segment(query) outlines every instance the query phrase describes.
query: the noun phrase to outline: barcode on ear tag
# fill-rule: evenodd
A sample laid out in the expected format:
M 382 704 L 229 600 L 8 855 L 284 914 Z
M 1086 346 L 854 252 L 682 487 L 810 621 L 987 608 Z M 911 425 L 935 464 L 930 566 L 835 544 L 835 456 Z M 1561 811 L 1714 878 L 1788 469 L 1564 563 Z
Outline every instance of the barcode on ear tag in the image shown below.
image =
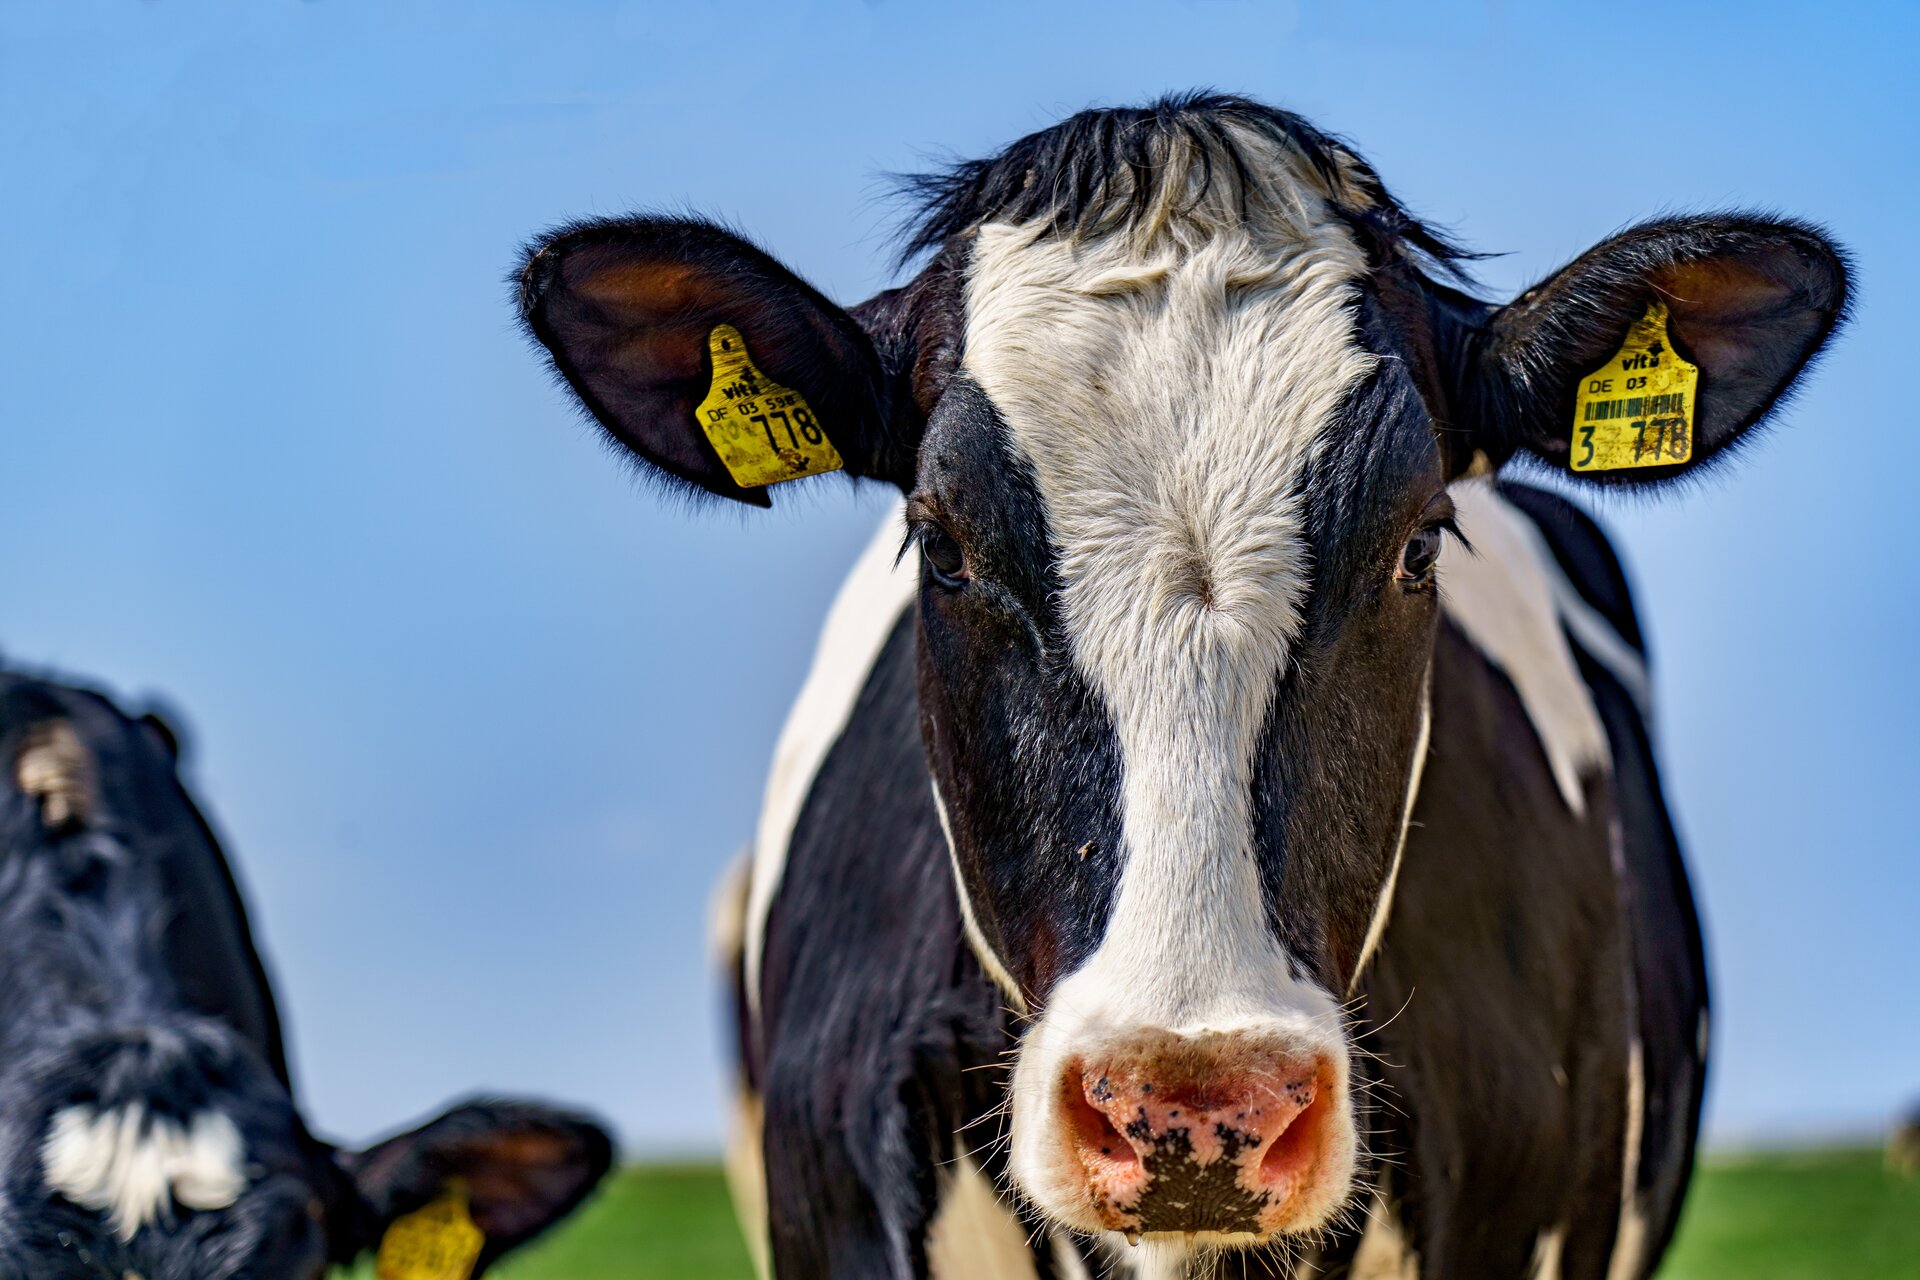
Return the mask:
M 469 1280 L 486 1239 L 470 1215 L 465 1190 L 455 1187 L 417 1211 L 395 1218 L 383 1235 L 375 1263 L 376 1280 Z
M 1644 316 L 1630 328 L 1621 347 L 1607 363 L 1583 377 L 1576 396 L 1569 466 L 1576 472 L 1684 464 L 1692 459 L 1699 369 L 1673 351 L 1668 333 L 1668 307 L 1658 300 L 1650 304 Z
M 742 335 L 733 325 L 716 325 L 708 337 L 713 374 L 709 392 L 696 411 L 698 423 L 736 483 L 742 487 L 758 487 L 841 469 L 843 462 L 802 393 L 774 382 L 754 365 Z

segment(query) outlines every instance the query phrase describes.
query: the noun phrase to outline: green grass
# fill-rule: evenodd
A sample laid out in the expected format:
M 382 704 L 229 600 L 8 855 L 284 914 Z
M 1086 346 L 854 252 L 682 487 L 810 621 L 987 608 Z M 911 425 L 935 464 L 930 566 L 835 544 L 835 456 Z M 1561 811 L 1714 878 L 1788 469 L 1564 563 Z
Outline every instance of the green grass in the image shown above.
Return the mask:
M 1708 1159 L 1695 1180 L 1678 1240 L 1669 1254 L 1661 1280 L 1912 1280 L 1920 1276 L 1920 1180 L 1887 1173 L 1877 1150 Z M 636 1167 L 622 1171 L 596 1200 L 549 1239 L 510 1259 L 491 1274 L 505 1280 L 751 1280 L 751 1268 L 717 1168 L 694 1165 Z
M 1709 1159 L 1693 1183 L 1677 1239 L 1661 1274 L 1663 1280 L 1827 1280 L 1913 1280 L 1920 1275 L 1920 1179 L 1887 1172 L 1879 1150 L 1849 1151 Z
M 611 1178 L 595 1199 L 549 1236 L 511 1256 L 487 1273 L 487 1280 L 693 1280 L 752 1280 L 754 1272 L 717 1165 L 657 1165 L 626 1168 Z M 371 1262 L 345 1275 L 340 1280 L 373 1280 Z
M 494 1273 L 504 1280 L 752 1280 L 752 1266 L 719 1168 L 706 1166 L 659 1166 L 624 1169 L 603 1193 L 553 1237 L 504 1262 Z

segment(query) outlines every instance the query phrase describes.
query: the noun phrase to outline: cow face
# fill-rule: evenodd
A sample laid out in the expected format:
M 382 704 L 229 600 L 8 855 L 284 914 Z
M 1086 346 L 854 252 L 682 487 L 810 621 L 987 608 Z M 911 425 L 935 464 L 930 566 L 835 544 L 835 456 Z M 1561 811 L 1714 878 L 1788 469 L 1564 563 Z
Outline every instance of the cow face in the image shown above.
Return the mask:
M 479 1232 L 473 1275 L 571 1209 L 610 1167 L 610 1142 L 600 1127 L 582 1117 L 529 1104 L 476 1101 L 362 1152 L 343 1152 L 310 1136 L 264 1046 L 185 1003 L 164 942 L 172 928 L 227 909 L 173 895 L 159 865 L 170 846 L 202 830 L 174 776 L 170 741 L 90 695 L 0 676 L 0 875 L 0 1275 L 67 1280 L 238 1280 L 242 1277 L 312 1278 L 378 1244 L 389 1224 L 449 1194 L 459 1195 Z M 220 975 L 217 982 L 251 982 L 250 975 Z
M 970 943 L 1026 1022 L 1012 1073 L 1013 1173 L 1029 1199 L 1065 1227 L 1249 1241 L 1324 1226 L 1348 1199 L 1361 1151 L 1343 1001 L 1383 929 L 1428 735 L 1428 685 L 1453 477 L 1521 451 L 1567 462 L 1575 384 L 1608 357 L 1654 300 L 1670 308 L 1673 339 L 1703 371 L 1689 461 L 1598 475 L 1654 482 L 1710 462 L 1759 418 L 1839 319 L 1845 283 L 1836 251 L 1804 227 L 1728 217 L 1655 224 L 1611 240 L 1504 309 L 1435 283 L 1455 254 L 1407 215 L 1359 159 L 1294 117 L 1236 99 L 1205 99 L 1086 114 L 925 185 L 930 204 L 916 243 L 933 257 L 911 284 L 844 314 L 757 251 L 702 223 L 642 219 L 570 228 L 534 248 L 522 277 L 522 313 L 566 380 L 612 436 L 677 480 L 754 502 L 694 425 L 711 377 L 701 342 L 719 323 L 740 334 L 775 382 L 805 393 L 850 472 L 897 484 L 921 559 L 918 631 L 922 732 Z

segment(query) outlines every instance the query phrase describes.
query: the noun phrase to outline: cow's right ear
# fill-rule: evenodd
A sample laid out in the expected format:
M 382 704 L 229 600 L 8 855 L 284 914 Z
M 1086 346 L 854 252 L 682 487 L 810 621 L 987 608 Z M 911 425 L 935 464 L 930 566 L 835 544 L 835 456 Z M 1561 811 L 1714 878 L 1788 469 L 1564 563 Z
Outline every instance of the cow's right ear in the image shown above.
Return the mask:
M 719 226 L 695 219 L 642 217 L 574 224 L 530 244 L 518 280 L 522 323 L 550 354 L 555 369 L 610 438 L 671 479 L 726 498 L 765 507 L 768 480 L 832 469 L 833 454 L 850 474 L 911 483 L 912 444 L 895 426 L 895 383 L 860 324 L 772 257 Z M 738 450 L 725 460 L 702 425 L 729 418 L 733 395 L 754 399 L 758 417 L 738 416 Z M 814 435 L 822 433 L 832 450 L 821 449 Z

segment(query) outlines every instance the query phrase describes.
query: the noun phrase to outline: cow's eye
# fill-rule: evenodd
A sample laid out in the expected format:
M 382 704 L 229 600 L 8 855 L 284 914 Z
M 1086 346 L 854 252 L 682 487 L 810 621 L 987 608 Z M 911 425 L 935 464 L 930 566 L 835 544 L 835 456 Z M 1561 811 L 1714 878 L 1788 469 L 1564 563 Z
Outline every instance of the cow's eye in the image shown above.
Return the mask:
M 921 530 L 919 540 L 924 558 L 935 579 L 945 586 L 953 589 L 960 586 L 969 578 L 964 553 L 957 541 L 936 525 L 924 525 Z
M 1442 533 L 1439 528 L 1428 527 L 1414 534 L 1403 547 L 1395 577 L 1402 585 L 1410 588 L 1426 585 L 1430 580 L 1441 549 Z

